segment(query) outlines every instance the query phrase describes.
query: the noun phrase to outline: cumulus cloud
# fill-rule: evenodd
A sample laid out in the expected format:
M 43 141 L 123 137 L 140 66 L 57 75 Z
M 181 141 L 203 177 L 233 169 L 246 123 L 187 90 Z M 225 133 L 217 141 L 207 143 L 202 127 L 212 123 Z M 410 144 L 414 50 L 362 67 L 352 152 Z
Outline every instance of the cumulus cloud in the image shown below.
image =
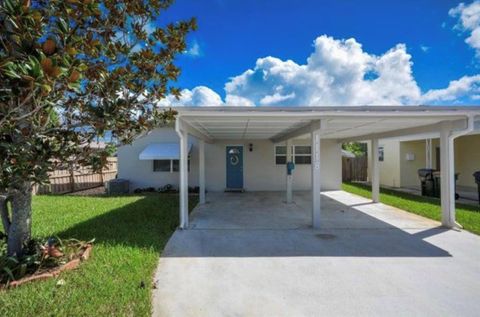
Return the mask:
M 170 95 L 158 102 L 158 106 L 165 107 L 192 106 L 204 107 L 221 106 L 224 104 L 220 96 L 215 92 L 209 88 L 204 86 L 198 86 L 191 90 L 185 89 L 181 91 L 181 96 L 178 100 L 175 96 Z
M 443 89 L 431 90 L 424 94 L 423 99 L 428 102 L 443 101 L 454 101 L 460 96 L 464 96 L 468 94 L 475 94 L 480 92 L 480 75 L 473 76 L 465 76 L 459 79 L 450 82 L 447 88 Z M 470 99 L 477 100 L 476 96 L 474 95 Z
M 258 59 L 253 68 L 231 78 L 225 85 L 225 103 L 218 94 L 207 87 L 201 86 L 183 92 L 180 101 L 170 97 L 162 101 L 162 105 L 211 106 L 229 105 L 228 106 L 329 106 L 376 105 L 433 104 L 457 100 L 471 95 L 479 90 L 480 76 L 465 76 L 450 83 L 447 88 L 431 90 L 423 94 L 413 76 L 412 69 L 412 58 L 404 44 L 399 44 L 380 55 L 371 54 L 363 50 L 362 45 L 354 39 L 336 39 L 323 35 L 315 39 L 312 53 L 303 64 L 270 56 Z
M 465 42 L 469 45 L 476 50 L 477 57 L 480 57 L 480 1 L 477 0 L 466 6 L 465 3 L 461 3 L 456 7 L 449 10 L 449 15 L 459 19 L 458 23 L 456 26 L 456 28 L 469 32 L 470 35 L 466 38 Z

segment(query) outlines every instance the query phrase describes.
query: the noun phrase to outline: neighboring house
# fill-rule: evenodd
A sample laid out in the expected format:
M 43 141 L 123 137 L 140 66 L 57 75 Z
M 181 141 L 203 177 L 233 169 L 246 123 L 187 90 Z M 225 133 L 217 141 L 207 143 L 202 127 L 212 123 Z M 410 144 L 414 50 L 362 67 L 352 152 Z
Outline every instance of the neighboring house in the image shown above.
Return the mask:
M 205 204 L 205 191 L 285 191 L 285 203 L 292 203 L 293 190 L 311 190 L 312 226 L 318 229 L 321 221 L 321 190 L 337 190 L 341 188 L 342 168 L 341 159 L 342 155 L 341 144 L 347 142 L 371 140 L 373 150 L 370 159 L 373 202 L 379 202 L 380 165 L 387 162 L 388 151 L 384 148 L 382 164 L 379 155 L 379 140 L 401 138 L 429 134 L 441 135 L 441 155 L 444 167 L 442 171 L 442 223 L 448 227 L 455 227 L 455 210 L 453 186 L 453 138 L 480 128 L 480 107 L 474 107 L 366 106 L 357 107 L 177 107 L 178 114 L 173 128 L 160 128 L 139 138 L 131 145 L 126 145 L 118 147 L 118 177 L 130 180 L 131 189 L 143 187 L 158 188 L 166 184 L 178 185 L 179 190 L 180 214 L 180 228 L 188 228 L 188 186 L 199 186 L 199 204 Z M 287 169 L 292 166 L 287 162 L 295 162 L 295 168 L 292 173 L 287 173 Z M 400 177 L 400 169 L 391 171 Z
M 418 169 L 428 167 L 437 170 L 441 170 L 440 157 L 440 142 L 439 138 L 431 138 L 433 139 L 407 140 L 381 140 L 379 144 L 382 158 L 380 160 L 380 184 L 386 186 L 418 189 L 420 186 L 419 178 L 417 173 Z M 457 187 L 460 191 L 471 192 L 477 192 L 477 185 L 473 176 L 473 173 L 480 170 L 480 134 L 476 133 L 458 137 L 454 142 L 455 148 L 454 155 L 455 171 L 458 175 Z

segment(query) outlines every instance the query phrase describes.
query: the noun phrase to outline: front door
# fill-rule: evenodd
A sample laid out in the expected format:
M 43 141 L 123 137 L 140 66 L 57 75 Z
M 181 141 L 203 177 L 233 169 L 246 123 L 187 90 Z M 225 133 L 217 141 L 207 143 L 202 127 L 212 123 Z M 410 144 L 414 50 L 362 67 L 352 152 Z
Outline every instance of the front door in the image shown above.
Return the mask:
M 227 189 L 243 189 L 243 146 L 226 146 L 226 173 L 227 177 L 226 181 Z

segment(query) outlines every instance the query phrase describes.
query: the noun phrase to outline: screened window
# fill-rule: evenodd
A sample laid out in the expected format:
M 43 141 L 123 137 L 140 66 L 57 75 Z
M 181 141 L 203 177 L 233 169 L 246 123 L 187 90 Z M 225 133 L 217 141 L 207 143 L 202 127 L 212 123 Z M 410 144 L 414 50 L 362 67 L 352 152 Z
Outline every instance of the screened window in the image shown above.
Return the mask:
M 179 172 L 179 160 L 154 160 L 153 163 L 153 171 L 156 172 Z M 190 171 L 190 158 L 189 156 L 188 163 L 188 171 Z
M 294 149 L 294 160 L 295 164 L 311 164 L 311 146 L 295 146 Z
M 279 165 L 286 164 L 286 146 L 276 146 L 275 149 L 275 164 Z
M 171 160 L 154 160 L 153 163 L 153 171 L 156 172 L 170 172 L 171 168 Z
M 292 153 L 294 160 L 294 164 L 311 164 L 311 146 L 292 146 Z M 275 165 L 282 165 L 286 164 L 287 159 L 286 154 L 286 146 L 275 146 Z

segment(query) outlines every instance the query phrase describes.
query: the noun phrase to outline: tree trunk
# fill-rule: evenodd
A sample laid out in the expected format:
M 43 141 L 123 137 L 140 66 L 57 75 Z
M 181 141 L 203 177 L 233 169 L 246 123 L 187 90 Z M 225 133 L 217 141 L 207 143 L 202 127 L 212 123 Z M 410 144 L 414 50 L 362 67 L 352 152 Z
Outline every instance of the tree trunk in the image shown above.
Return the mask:
M 31 207 L 32 197 L 32 190 L 29 183 L 24 183 L 22 188 L 14 191 L 11 196 L 12 215 L 10 227 L 8 233 L 7 232 L 8 237 L 7 252 L 9 256 L 15 255 L 22 256 L 23 246 L 30 240 L 31 234 L 31 217 L 32 211 Z

